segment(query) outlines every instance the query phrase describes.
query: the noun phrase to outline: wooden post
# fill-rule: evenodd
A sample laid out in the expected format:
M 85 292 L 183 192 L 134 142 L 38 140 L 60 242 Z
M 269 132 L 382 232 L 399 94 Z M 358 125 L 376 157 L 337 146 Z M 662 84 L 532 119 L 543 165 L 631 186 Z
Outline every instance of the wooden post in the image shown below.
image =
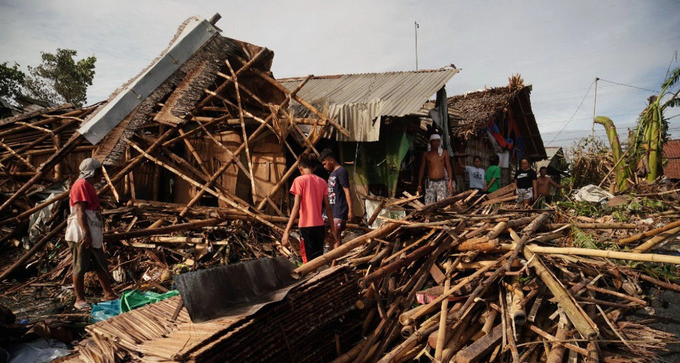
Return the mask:
M 353 249 L 362 245 L 372 238 L 380 238 L 397 229 L 401 225 L 394 223 L 388 223 L 380 228 L 371 232 L 367 233 L 341 245 L 340 247 L 334 249 L 323 255 L 318 257 L 299 267 L 294 270 L 294 274 L 303 275 L 314 271 L 325 264 L 330 264 L 333 260 L 343 256 Z
M 599 336 L 599 332 L 596 325 L 576 302 L 573 297 L 545 266 L 538 255 L 535 255 L 529 246 L 524 246 L 524 257 L 528 260 L 530 265 L 535 269 L 537 274 L 556 298 L 558 304 L 564 311 L 574 326 L 584 339 L 593 340 Z
M 122 233 L 113 234 L 109 233 L 104 234 L 104 240 L 108 242 L 140 237 L 162 234 L 166 234 L 179 231 L 194 229 L 215 225 L 221 222 L 221 219 L 215 218 L 210 219 L 168 226 L 155 228 L 156 229 L 143 229 Z

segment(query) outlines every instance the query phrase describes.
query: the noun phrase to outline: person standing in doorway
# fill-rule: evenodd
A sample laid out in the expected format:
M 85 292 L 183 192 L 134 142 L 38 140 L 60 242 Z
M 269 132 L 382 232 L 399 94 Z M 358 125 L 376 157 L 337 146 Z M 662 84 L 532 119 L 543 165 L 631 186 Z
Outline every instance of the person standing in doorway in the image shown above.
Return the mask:
M 500 167 L 498 166 L 499 162 L 499 155 L 492 155 L 490 158 L 490 166 L 486 169 L 485 176 L 485 191 L 488 193 L 492 193 L 500 188 Z
M 352 206 L 353 207 L 351 195 L 349 187 L 349 176 L 347 170 L 338 163 L 336 157 L 330 149 L 326 149 L 321 152 L 320 157 L 321 162 L 325 169 L 331 173 L 327 181 L 328 187 L 328 197 L 333 213 L 333 219 L 329 218 L 329 222 L 335 225 L 336 240 L 333 248 L 339 247 L 342 232 L 346 227 L 347 221 L 353 218 Z
M 93 185 L 102 179 L 101 162 L 91 158 L 87 158 L 81 162 L 79 168 L 80 172 L 79 177 L 71 187 L 69 204 L 71 213 L 68 219 L 65 239 L 69 245 L 72 256 L 73 283 L 75 298 L 74 307 L 78 309 L 86 309 L 90 307 L 84 296 L 84 274 L 89 271 L 95 271 L 104 292 L 104 300 L 111 300 L 116 299 L 116 295 L 111 286 L 112 279 L 109 273 L 107 260 L 103 250 L 103 224 L 101 216 L 99 199 Z
M 422 193 L 422 182 L 425 175 L 425 171 L 427 168 L 427 182 L 425 192 L 425 203 L 430 204 L 443 199 L 453 192 L 453 175 L 450 160 L 448 153 L 441 145 L 441 136 L 437 134 L 430 135 L 428 150 L 422 156 L 418 179 L 418 192 Z M 446 177 L 448 174 L 448 181 Z
M 517 203 L 523 203 L 528 206 L 535 200 L 537 199 L 537 176 L 535 171 L 530 166 L 529 160 L 526 158 L 522 158 L 520 162 L 520 168 L 516 175 L 514 184 L 518 198 L 517 199 Z
M 477 156 L 473 156 L 473 166 L 465 165 L 465 171 L 468 176 L 469 182 L 469 189 L 474 189 L 483 192 L 485 189 L 485 171 L 482 167 L 482 162 L 481 157 Z
M 295 220 L 299 216 L 298 225 L 301 237 L 300 248 L 303 263 L 307 263 L 313 259 L 322 255 L 325 241 L 325 225 L 322 214 L 322 208 L 325 208 L 329 220 L 333 220 L 333 213 L 329 201 L 327 183 L 321 178 L 314 174 L 318 163 L 316 155 L 304 153 L 299 156 L 298 168 L 301 175 L 294 180 L 290 191 L 295 197 L 293 208 L 282 238 L 282 245 L 289 246 L 289 234 Z M 335 226 L 331 223 L 331 231 L 335 239 Z

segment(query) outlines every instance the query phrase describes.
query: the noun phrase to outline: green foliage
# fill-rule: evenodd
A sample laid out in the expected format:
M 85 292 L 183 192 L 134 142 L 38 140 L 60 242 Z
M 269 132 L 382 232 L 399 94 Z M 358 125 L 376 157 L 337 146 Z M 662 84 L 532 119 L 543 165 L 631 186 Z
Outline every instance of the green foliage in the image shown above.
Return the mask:
M 26 75 L 19 69 L 19 65 L 16 63 L 10 67 L 7 62 L 0 63 L 0 98 L 10 103 L 14 98 L 20 94 Z
M 620 210 L 616 210 L 612 213 L 612 217 L 618 222 L 625 222 L 628 220 L 628 216 L 627 215 L 624 211 Z
M 573 245 L 576 247 L 594 249 L 599 249 L 602 247 L 596 241 L 592 235 L 584 233 L 582 230 L 576 227 L 572 226 L 572 231 Z
M 571 173 L 572 177 L 570 184 L 572 188 L 578 188 L 590 184 L 598 185 L 607 173 L 606 163 L 601 162 L 611 158 L 609 149 L 601 140 L 591 137 L 587 137 L 576 141 L 572 147 L 567 150 L 567 157 L 571 165 Z
M 560 208 L 569 210 L 573 215 L 580 216 L 585 216 L 593 218 L 601 217 L 603 214 L 603 209 L 600 205 L 583 201 L 562 201 L 557 203 Z
M 86 97 L 87 87 L 91 85 L 95 72 L 96 57 L 92 56 L 76 61 L 77 51 L 68 49 L 57 49 L 56 54 L 42 52 L 42 63 L 36 67 L 29 67 L 29 71 L 31 76 L 25 85 L 37 98 L 57 103 L 68 102 L 81 107 L 86 101 Z
M 36 67 L 28 67 L 29 73 L 25 74 L 16 63 L 10 67 L 7 62 L 0 64 L 0 98 L 10 101 L 21 94 L 40 100 L 58 104 L 67 102 L 81 107 L 86 101 L 87 88 L 91 85 L 95 74 L 96 57 L 92 56 L 79 60 L 75 59 L 77 51 L 69 49 L 58 49 L 55 53 L 42 52 L 42 63 Z

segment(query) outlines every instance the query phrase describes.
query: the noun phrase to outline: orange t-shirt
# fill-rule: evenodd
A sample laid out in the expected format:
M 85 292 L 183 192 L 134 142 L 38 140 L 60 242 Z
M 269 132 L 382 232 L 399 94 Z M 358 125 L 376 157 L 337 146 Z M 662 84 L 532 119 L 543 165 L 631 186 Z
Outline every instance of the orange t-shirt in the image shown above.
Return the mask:
M 321 178 L 313 174 L 298 176 L 294 181 L 290 190 L 292 194 L 301 196 L 301 200 L 298 226 L 302 228 L 320 226 L 324 225 L 324 221 L 322 215 L 324 195 L 328 195 L 327 183 Z

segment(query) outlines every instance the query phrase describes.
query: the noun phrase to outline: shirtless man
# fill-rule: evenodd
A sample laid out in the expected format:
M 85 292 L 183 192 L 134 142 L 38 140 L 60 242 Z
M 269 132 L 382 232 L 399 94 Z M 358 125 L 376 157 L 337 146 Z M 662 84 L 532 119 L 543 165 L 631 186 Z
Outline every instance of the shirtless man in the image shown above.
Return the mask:
M 449 156 L 447 151 L 442 148 L 441 143 L 441 137 L 437 134 L 430 135 L 428 151 L 423 154 L 420 167 L 418 181 L 418 193 L 422 193 L 422 183 L 426 168 L 427 166 L 427 180 L 425 196 L 425 203 L 430 204 L 445 198 L 452 192 L 454 187 L 452 180 L 453 174 Z M 448 176 L 448 182 L 445 178 L 445 169 Z
M 555 188 L 564 188 L 566 187 L 555 182 L 551 177 L 547 175 L 547 167 L 542 167 L 538 170 L 540 174 L 536 181 L 537 187 L 537 193 L 539 198 L 543 198 L 546 203 L 551 203 L 553 197 L 549 194 L 551 185 Z

